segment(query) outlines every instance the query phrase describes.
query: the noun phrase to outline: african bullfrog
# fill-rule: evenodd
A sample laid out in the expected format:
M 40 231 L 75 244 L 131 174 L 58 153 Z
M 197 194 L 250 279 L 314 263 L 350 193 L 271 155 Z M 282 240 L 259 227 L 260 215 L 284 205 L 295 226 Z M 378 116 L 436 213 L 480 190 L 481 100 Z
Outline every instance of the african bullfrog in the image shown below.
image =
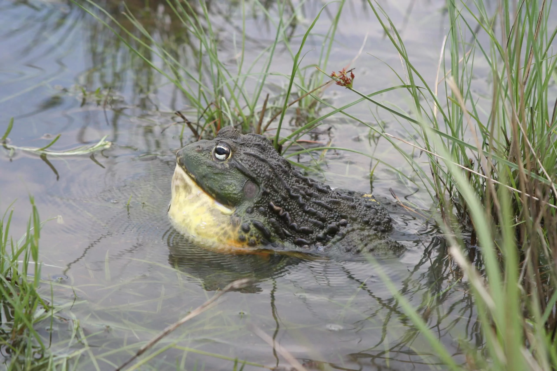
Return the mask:
M 312 252 L 334 251 L 345 253 L 377 252 L 399 246 L 387 237 L 392 228 L 392 221 L 385 208 L 370 195 L 330 187 L 303 175 L 276 151 L 270 141 L 263 136 L 254 134 L 243 135 L 234 127 L 224 127 L 213 140 L 202 140 L 185 146 L 177 152 L 177 162 L 172 181 L 172 197 L 168 213 L 175 228 L 195 243 L 204 247 L 239 251 L 249 251 L 260 248 L 264 249 Z

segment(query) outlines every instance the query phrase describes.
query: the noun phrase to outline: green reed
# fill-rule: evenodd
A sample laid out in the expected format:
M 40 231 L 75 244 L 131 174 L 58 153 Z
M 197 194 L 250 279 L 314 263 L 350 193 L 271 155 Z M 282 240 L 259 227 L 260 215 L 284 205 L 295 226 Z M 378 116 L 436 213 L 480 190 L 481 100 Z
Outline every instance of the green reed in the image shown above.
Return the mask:
M 557 59 L 552 48 L 557 32 L 549 17 L 551 2 L 541 1 L 498 2 L 497 10 L 489 12 L 484 1 L 478 0 L 473 2 L 447 1 L 450 29 L 442 49 L 437 79 L 433 85 L 424 79 L 408 54 L 401 37 L 388 15 L 376 2 L 367 1 L 404 63 L 404 74 L 397 75 L 407 86 L 409 114 L 392 105 L 368 100 L 398 117 L 411 123 L 420 139 L 410 144 L 423 150 L 429 159 L 431 174 L 425 174 L 409 155 L 405 157 L 420 176 L 426 188 L 432 188 L 439 209 L 438 219 L 447 236 L 453 261 L 462 270 L 473 293 L 485 344 L 480 350 L 462 340 L 467 356 L 464 368 L 510 370 L 539 369 L 548 370 L 557 368 L 555 335 L 557 328 L 556 286 L 557 220 L 555 180 L 557 175 L 556 118 L 557 103 L 554 88 Z M 458 368 L 414 308 L 398 295 L 402 307 L 438 353 L 440 359 L 451 368 Z M 477 64 L 488 65 L 491 94 L 487 99 L 475 93 L 474 71 Z M 396 138 L 383 133 L 404 156 L 407 149 Z M 466 246 L 478 244 L 479 257 L 471 261 Z M 462 230 L 470 232 L 464 244 Z M 397 291 L 389 284 L 395 296 Z
M 222 43 L 220 36 L 221 30 L 214 25 L 206 3 L 202 1 L 169 1 L 165 4 L 171 16 L 180 22 L 187 39 L 187 60 L 184 64 L 182 45 L 167 43 L 156 36 L 156 30 L 148 29 L 137 16 L 128 9 L 124 12 L 125 19 L 117 19 L 96 2 L 75 3 L 115 34 L 123 44 L 148 65 L 176 87 L 189 107 L 179 115 L 183 120 L 180 140 L 184 138 L 184 131 L 187 127 L 194 137 L 213 136 L 221 127 L 232 125 L 239 127 L 245 132 L 261 133 L 272 130 L 271 125 L 276 126 L 275 141 L 277 145 L 286 110 L 295 104 L 298 114 L 308 117 L 316 117 L 321 106 L 315 97 L 319 97 L 325 87 L 322 76 L 314 70 L 299 66 L 306 41 L 319 17 L 315 17 L 312 24 L 304 30 L 300 24 L 297 13 L 304 3 L 294 4 L 287 1 L 277 3 L 274 16 L 263 2 L 256 1 L 250 4 L 251 10 L 260 12 L 275 31 L 273 42 L 263 48 L 249 65 L 245 61 L 246 29 L 246 2 L 241 2 L 242 29 L 232 43 L 232 48 L 236 51 L 234 63 L 226 63 L 219 49 Z M 342 0 L 325 36 L 319 35 L 323 40 L 318 66 L 326 68 L 344 4 Z M 278 47 L 286 50 L 292 58 L 292 73 L 286 76 L 271 72 L 272 62 Z M 269 78 L 274 75 L 282 76 L 287 87 L 277 93 L 265 94 L 265 86 L 270 85 Z M 296 51 L 291 42 L 299 35 L 293 33 L 299 29 L 302 33 L 302 40 Z M 130 30 L 123 25 L 124 20 L 132 24 L 136 31 Z
M 50 314 L 50 305 L 41 298 L 37 291 L 40 285 L 41 269 L 39 262 L 39 245 L 41 225 L 39 215 L 33 198 L 30 197 L 32 213 L 27 224 L 25 234 L 17 241 L 9 234 L 14 211 L 9 209 L 5 212 L 0 220 L 0 343 L 13 360 L 19 357 L 25 359 L 24 364 L 32 363 L 35 352 L 41 353 L 45 347 L 41 338 L 34 328 L 34 324 L 47 318 Z

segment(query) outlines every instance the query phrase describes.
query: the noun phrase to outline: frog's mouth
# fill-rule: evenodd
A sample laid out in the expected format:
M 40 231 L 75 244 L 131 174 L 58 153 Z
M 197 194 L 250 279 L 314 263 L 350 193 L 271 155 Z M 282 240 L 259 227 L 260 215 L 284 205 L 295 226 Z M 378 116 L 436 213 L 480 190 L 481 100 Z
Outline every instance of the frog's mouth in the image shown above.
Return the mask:
M 178 231 L 191 239 L 197 244 L 207 247 L 219 248 L 236 247 L 243 247 L 244 243 L 238 242 L 239 224 L 233 220 L 234 209 L 221 204 L 203 190 L 184 169 L 177 163 L 172 180 L 172 196 L 168 213 L 173 225 Z
M 204 194 L 200 197 L 210 199 L 214 203 L 212 206 L 224 214 L 229 215 L 233 214 L 235 209 L 224 205 L 215 200 L 211 195 L 206 192 L 197 184 L 195 176 L 189 172 L 185 166 L 178 159 L 172 182 L 174 191 L 174 184 L 185 187 L 184 191 L 185 191 L 187 195 L 193 195 L 194 197 L 198 197 L 202 194 Z

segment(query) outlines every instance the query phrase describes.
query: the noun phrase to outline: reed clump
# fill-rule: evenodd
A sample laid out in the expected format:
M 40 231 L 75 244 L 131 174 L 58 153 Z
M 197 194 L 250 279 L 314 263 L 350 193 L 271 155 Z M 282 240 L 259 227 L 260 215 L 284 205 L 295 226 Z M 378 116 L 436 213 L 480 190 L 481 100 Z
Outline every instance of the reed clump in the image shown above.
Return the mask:
M 277 147 L 286 111 L 291 113 L 289 118 L 292 125 L 301 127 L 303 132 L 310 130 L 327 116 L 320 115 L 320 109 L 325 106 L 320 98 L 324 90 L 329 85 L 327 80 L 314 69 L 301 68 L 300 64 L 304 45 L 325 6 L 306 30 L 297 51 L 293 46 L 294 31 L 300 27 L 297 10 L 290 2 L 278 2 L 275 6 L 266 2 L 254 1 L 249 12 L 259 12 L 270 28 L 275 30 L 272 42 L 262 48 L 250 65 L 245 60 L 246 44 L 250 42 L 250 36 L 246 34 L 246 3 L 240 3 L 241 29 L 234 33 L 239 39 L 223 40 L 226 27 L 238 29 L 235 25 L 216 25 L 207 2 L 185 1 L 168 1 L 159 5 L 172 20 L 175 32 L 186 36 L 181 45 L 169 44 L 158 36 L 160 30 L 145 25 L 143 20 L 127 7 L 119 17 L 112 15 L 98 1 L 74 2 L 110 31 L 137 57 L 175 87 L 176 94 L 188 105 L 176 112 L 177 122 L 181 127 L 179 139 L 184 140 L 184 130 L 190 131 L 193 138 L 212 137 L 224 126 L 234 125 L 244 131 L 273 136 Z M 326 33 L 318 36 L 323 40 L 318 64 L 325 68 L 328 62 L 340 18 L 344 5 L 344 0 L 339 5 Z M 271 72 L 271 66 L 278 50 L 283 50 L 292 57 L 293 64 L 292 73 L 288 75 Z M 226 47 L 235 49 L 234 63 L 226 62 L 220 52 L 223 43 L 232 43 Z M 277 92 L 267 91 L 266 87 L 273 85 L 272 78 L 283 78 L 285 83 Z M 151 18 L 158 18 L 158 13 L 146 7 L 145 11 L 152 11 Z M 303 124 L 309 120 L 314 122 L 310 128 Z
M 429 158 L 430 174 L 417 170 L 425 186 L 432 190 L 438 211 L 438 220 L 448 236 L 455 265 L 464 271 L 473 293 L 485 344 L 481 349 L 467 345 L 466 369 L 539 369 L 548 370 L 557 368 L 555 340 L 557 329 L 557 206 L 556 178 L 557 171 L 555 70 L 557 66 L 554 47 L 557 30 L 551 19 L 551 1 L 499 1 L 494 9 L 488 10 L 484 1 L 464 2 L 447 0 L 450 29 L 443 43 L 436 81 L 432 84 L 424 79 L 407 53 L 402 40 L 390 18 L 378 4 L 368 0 L 369 5 L 404 63 L 408 96 L 412 115 L 384 105 L 395 116 L 411 122 L 420 139 L 410 144 L 421 149 Z M 488 66 L 489 98 L 476 93 L 475 68 Z M 428 331 L 411 307 L 406 308 L 421 329 Z M 402 152 L 408 150 L 393 137 L 383 133 Z M 445 354 L 443 360 L 453 368 L 459 367 Z M 428 338 L 437 348 L 442 347 L 433 336 Z M 407 160 L 415 166 L 415 161 L 407 155 Z
M 42 339 L 35 329 L 34 325 L 50 316 L 52 308 L 38 293 L 38 289 L 41 283 L 41 266 L 39 262 L 39 245 L 41 225 L 38 211 L 32 197 L 30 199 L 32 212 L 26 227 L 26 233 L 16 241 L 11 235 L 10 230 L 13 214 L 13 210 L 9 207 L 0 220 L 0 344 L 4 351 L 4 355 L 8 354 L 12 360 L 20 360 L 16 363 L 30 368 L 37 356 L 41 357 L 45 349 Z

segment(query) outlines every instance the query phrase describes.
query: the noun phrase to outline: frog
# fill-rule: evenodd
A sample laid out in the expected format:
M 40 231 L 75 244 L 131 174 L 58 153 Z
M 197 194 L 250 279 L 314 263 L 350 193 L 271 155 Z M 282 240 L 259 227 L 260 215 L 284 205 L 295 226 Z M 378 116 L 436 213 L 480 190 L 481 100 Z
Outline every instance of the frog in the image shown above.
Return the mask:
M 336 189 L 305 175 L 279 153 L 267 137 L 256 134 L 243 134 L 236 128 L 229 126 L 221 129 L 214 139 L 193 142 L 176 151 L 176 164 L 171 184 L 171 198 L 168 214 L 174 228 L 198 246 L 237 253 L 251 253 L 264 250 L 279 251 L 296 251 L 308 253 L 329 253 L 354 254 L 392 252 L 400 253 L 402 247 L 388 236 L 393 228 L 393 221 L 386 208 L 372 195 L 344 189 Z

